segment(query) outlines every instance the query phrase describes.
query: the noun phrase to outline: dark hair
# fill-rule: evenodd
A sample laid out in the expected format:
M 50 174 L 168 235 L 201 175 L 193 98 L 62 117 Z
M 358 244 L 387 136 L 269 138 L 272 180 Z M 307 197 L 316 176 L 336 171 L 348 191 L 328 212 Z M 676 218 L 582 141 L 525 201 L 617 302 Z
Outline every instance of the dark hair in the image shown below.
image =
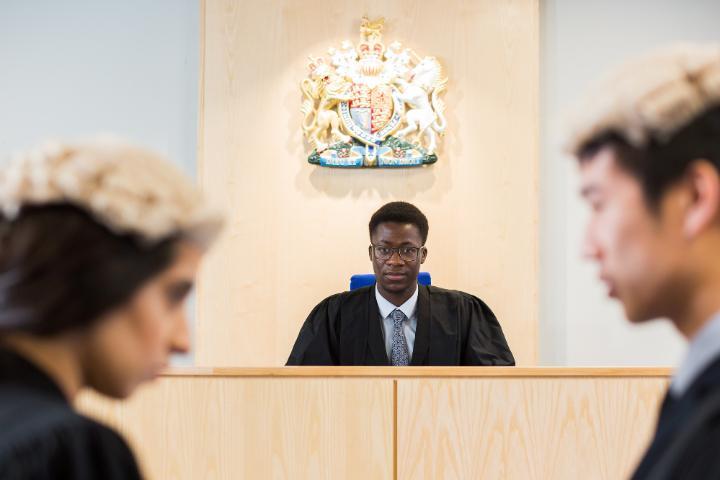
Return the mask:
M 378 225 L 385 222 L 407 223 L 415 225 L 419 231 L 424 245 L 427 240 L 429 229 L 428 221 L 424 214 L 415 206 L 406 202 L 397 201 L 388 203 L 383 206 L 372 215 L 369 224 L 369 232 L 371 237 Z
M 642 186 L 648 205 L 656 208 L 663 192 L 685 174 L 687 167 L 694 161 L 700 159 L 708 160 L 720 172 L 720 105 L 709 109 L 696 117 L 665 141 L 652 138 L 645 148 L 635 148 L 621 135 L 613 131 L 607 131 L 593 138 L 580 147 L 578 157 L 581 162 L 588 161 L 602 148 L 611 147 L 619 164 L 638 179 Z
M 65 204 L 58 205 L 25 207 L 17 218 L 11 221 L 0 218 L 0 334 L 15 331 L 21 331 L 41 336 L 50 336 L 87 327 L 105 313 L 129 300 L 135 291 L 149 279 L 169 266 L 174 257 L 175 240 L 169 239 L 151 247 L 144 247 L 133 235 L 120 235 L 112 232 L 79 208 Z

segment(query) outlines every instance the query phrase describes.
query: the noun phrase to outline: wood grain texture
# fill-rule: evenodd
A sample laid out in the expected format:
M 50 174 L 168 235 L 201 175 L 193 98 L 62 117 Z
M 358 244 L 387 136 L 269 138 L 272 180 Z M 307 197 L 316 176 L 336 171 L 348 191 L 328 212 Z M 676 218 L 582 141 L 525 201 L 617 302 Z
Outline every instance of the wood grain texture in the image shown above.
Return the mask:
M 285 362 L 301 324 L 313 306 L 328 295 L 346 289 L 350 275 L 372 270 L 367 255 L 367 223 L 372 212 L 385 202 L 398 199 L 414 202 L 426 213 L 430 221 L 429 256 L 424 268 L 432 273 L 435 285 L 467 291 L 481 297 L 497 313 L 519 365 L 535 365 L 537 357 L 538 171 L 538 0 L 304 0 L 206 0 L 202 7 L 201 100 L 198 174 L 204 191 L 229 214 L 229 226 L 203 268 L 199 284 L 196 336 L 196 364 L 200 366 L 279 366 Z M 436 166 L 414 169 L 353 171 L 321 168 L 306 163 L 307 147 L 302 138 L 299 81 L 306 76 L 307 55 L 318 55 L 345 39 L 357 41 L 359 21 L 363 14 L 386 17 L 385 43 L 399 40 L 422 55 L 438 56 L 450 80 L 446 97 L 448 128 Z
M 395 461 L 399 479 L 463 479 L 584 480 L 626 478 L 648 441 L 654 425 L 658 406 L 668 384 L 667 376 L 558 376 L 434 378 L 351 378 L 335 377 L 317 378 L 229 377 L 225 376 L 165 377 L 141 391 L 128 402 L 114 402 L 86 393 L 79 402 L 81 410 L 115 426 L 129 439 L 150 479 L 392 479 Z
M 500 479 L 541 480 L 614 479 L 627 478 L 644 450 L 654 428 L 658 405 L 669 383 L 663 378 L 642 378 L 498 379 L 407 379 L 398 381 L 397 404 L 398 479 Z
M 553 378 L 590 377 L 596 378 L 605 377 L 621 378 L 626 377 L 642 377 L 647 378 L 656 377 L 668 379 L 674 370 L 666 367 L 402 367 L 308 367 L 237 367 L 201 368 L 197 367 L 168 369 L 162 376 L 175 377 L 179 376 L 220 377 L 366 377 L 399 378 L 417 377 L 422 378 L 438 377 L 453 378 L 486 378 L 491 377 L 514 378 L 534 378 L 549 377 Z
M 391 380 L 363 379 L 303 379 L 165 378 L 142 390 L 128 402 L 114 402 L 89 394 L 81 398 L 81 409 L 119 429 L 130 441 L 149 479 L 314 479 L 391 479 L 393 474 L 392 435 L 393 386 Z

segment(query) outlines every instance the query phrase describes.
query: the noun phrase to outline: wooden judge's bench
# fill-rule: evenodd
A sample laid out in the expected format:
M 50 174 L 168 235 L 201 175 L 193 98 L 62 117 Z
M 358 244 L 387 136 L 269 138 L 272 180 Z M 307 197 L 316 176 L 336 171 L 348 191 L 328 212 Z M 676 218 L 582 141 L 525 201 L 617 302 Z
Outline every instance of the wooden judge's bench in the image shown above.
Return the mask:
M 125 402 L 109 401 L 88 393 L 80 399 L 80 409 L 116 427 L 129 439 L 148 478 L 162 480 L 177 479 L 409 479 L 573 479 L 626 479 L 650 438 L 655 423 L 656 412 L 669 380 L 669 369 L 630 368 L 302 367 L 260 368 L 173 369 Z

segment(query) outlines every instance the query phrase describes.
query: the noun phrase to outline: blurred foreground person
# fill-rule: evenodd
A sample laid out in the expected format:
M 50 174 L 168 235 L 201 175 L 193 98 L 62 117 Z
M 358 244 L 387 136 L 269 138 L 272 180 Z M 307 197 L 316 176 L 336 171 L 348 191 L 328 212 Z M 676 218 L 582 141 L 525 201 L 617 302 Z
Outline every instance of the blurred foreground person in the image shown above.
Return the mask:
M 580 109 L 568 147 L 579 160 L 583 196 L 593 209 L 585 237 L 585 253 L 599 264 L 601 280 L 607 285 L 609 295 L 620 300 L 630 321 L 637 323 L 667 317 L 690 343 L 686 357 L 677 371 L 662 406 L 653 440 L 633 477 L 637 479 L 720 479 L 720 270 L 720 46 L 685 45 L 669 49 L 629 64 L 593 93 Z
M 86 386 L 115 399 L 127 397 L 139 384 L 157 376 L 172 352 L 187 352 L 189 344 L 184 305 L 193 283 L 201 255 L 220 229 L 221 217 L 209 210 L 191 183 L 161 158 L 142 149 L 118 143 L 100 142 L 74 145 L 50 145 L 19 155 L 0 169 L 0 479 L 132 479 L 141 477 L 135 460 L 125 441 L 113 430 L 74 411 L 72 404 L 79 392 Z

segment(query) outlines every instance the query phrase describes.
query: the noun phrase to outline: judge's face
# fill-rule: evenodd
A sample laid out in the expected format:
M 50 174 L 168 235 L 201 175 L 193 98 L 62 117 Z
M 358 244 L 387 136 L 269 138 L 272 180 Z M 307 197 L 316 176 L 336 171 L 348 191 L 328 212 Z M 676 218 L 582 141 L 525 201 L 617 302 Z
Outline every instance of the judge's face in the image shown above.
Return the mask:
M 127 397 L 139 383 L 155 378 L 167 364 L 172 353 L 188 352 L 190 346 L 186 314 L 186 299 L 191 290 L 202 252 L 191 244 L 183 242 L 177 246 L 174 260 L 168 267 L 140 287 L 129 301 L 97 322 L 90 332 L 84 360 L 86 383 L 102 393 L 117 398 Z
M 398 251 L 393 252 L 389 258 L 385 259 L 378 258 L 370 248 L 370 255 L 378 287 L 381 293 L 392 296 L 401 295 L 408 292 L 412 294 L 416 287 L 421 264 L 425 261 L 428 252 L 423 246 L 422 238 L 418 228 L 413 224 L 406 223 L 384 222 L 377 226 L 371 237 L 371 242 L 374 246 L 394 248 L 407 247 L 419 248 L 417 255 L 414 259 L 408 258 L 406 252 L 402 257 Z
M 620 300 L 630 321 L 637 322 L 668 315 L 680 292 L 679 274 L 683 247 L 677 200 L 670 191 L 661 199 L 657 211 L 651 211 L 646 202 L 641 185 L 638 180 L 618 164 L 613 149 L 608 147 L 600 150 L 594 157 L 581 163 L 582 196 L 591 207 L 590 219 L 585 232 L 584 254 L 598 264 L 600 278 L 607 287 L 609 296 Z

